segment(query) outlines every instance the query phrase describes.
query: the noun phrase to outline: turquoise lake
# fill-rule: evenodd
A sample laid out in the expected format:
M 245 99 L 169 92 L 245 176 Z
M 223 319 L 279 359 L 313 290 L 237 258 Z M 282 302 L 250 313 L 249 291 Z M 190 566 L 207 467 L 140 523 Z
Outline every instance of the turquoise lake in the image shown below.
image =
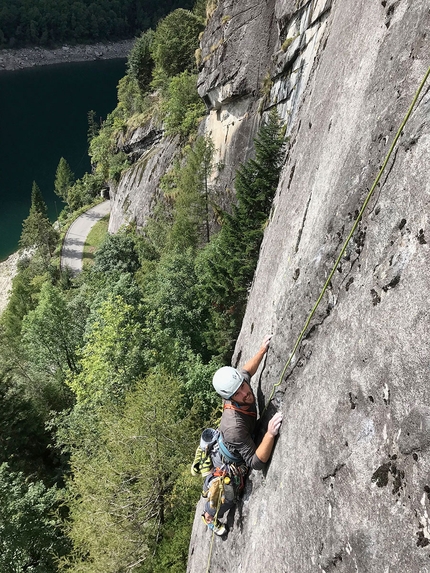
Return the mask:
M 11 72 L 0 72 L 0 261 L 17 249 L 23 220 L 27 217 L 30 208 L 32 182 L 37 181 L 48 207 L 51 220 L 55 220 L 64 205 L 54 192 L 54 183 L 56 168 L 61 157 L 66 158 L 77 179 L 91 169 L 87 151 L 88 111 L 95 110 L 97 118 L 105 118 L 116 106 L 116 89 L 119 79 L 125 75 L 125 59 L 43 66 Z

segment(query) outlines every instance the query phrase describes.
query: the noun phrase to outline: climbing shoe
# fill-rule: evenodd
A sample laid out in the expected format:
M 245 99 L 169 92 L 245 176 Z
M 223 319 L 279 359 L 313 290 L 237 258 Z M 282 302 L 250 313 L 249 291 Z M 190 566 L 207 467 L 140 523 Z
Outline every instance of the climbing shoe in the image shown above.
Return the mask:
M 207 525 L 208 529 L 212 531 L 213 531 L 216 535 L 221 536 L 225 534 L 227 530 L 225 525 L 216 519 L 215 519 L 211 522 L 207 522 L 204 516 L 205 515 L 202 515 L 202 519 L 205 525 Z

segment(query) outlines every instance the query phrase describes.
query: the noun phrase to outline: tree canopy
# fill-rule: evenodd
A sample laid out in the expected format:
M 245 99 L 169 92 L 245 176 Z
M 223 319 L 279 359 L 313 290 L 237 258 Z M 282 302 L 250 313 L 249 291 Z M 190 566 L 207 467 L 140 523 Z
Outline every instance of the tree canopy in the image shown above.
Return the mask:
M 200 19 L 190 11 L 179 8 L 166 16 L 157 26 L 155 34 L 151 46 L 151 51 L 155 64 L 159 69 L 163 70 L 168 77 L 172 77 L 186 70 L 191 70 L 195 65 L 194 54 L 199 45 L 199 41 L 198 36 L 204 27 Z
M 90 153 L 94 170 L 76 182 L 65 159 L 59 160 L 54 189 L 69 204 L 62 212 L 67 214 L 93 201 L 108 180 L 118 180 L 130 161 L 120 145 L 127 130 L 157 120 L 169 136 L 175 136 L 182 146 L 168 173 L 162 178 L 156 204 L 143 230 L 132 225 L 106 238 L 94 254 L 94 264 L 74 278 L 59 270 L 56 258 L 57 237 L 50 224 L 40 188 L 33 183 L 29 216 L 24 220 L 21 246 L 31 247 L 30 255 L 21 261 L 7 308 L 0 318 L 0 570 L 42 573 L 116 573 L 132 569 L 137 573 L 184 573 L 190 534 L 200 483 L 190 476 L 189 467 L 201 429 L 217 423 L 219 399 L 210 382 L 215 369 L 229 361 L 240 326 L 284 156 L 284 130 L 275 112 L 265 115 L 255 141 L 255 154 L 236 171 L 234 203 L 226 211 L 217 204 L 213 141 L 197 134 L 197 127 L 205 108 L 197 95 L 194 56 L 206 2 L 199 0 L 193 12 L 179 8 L 137 39 L 128 61 L 127 73 L 118 86 L 119 104 L 100 127 L 89 114 Z M 79 34 L 103 34 L 107 19 L 113 26 L 116 14 L 128 8 L 120 26 L 136 23 L 155 2 L 57 0 L 49 21 L 55 22 L 55 38 L 80 28 Z M 38 19 L 52 0 L 33 1 L 31 32 L 38 39 Z M 19 17 L 18 0 L 0 1 L 0 25 L 9 10 Z M 171 1 L 156 7 L 159 18 L 180 3 Z M 67 29 L 68 7 L 73 10 L 73 24 Z M 53 41 L 48 26 L 45 41 Z M 29 10 L 29 0 L 20 3 Z M 57 8 L 65 8 L 60 18 Z
M 53 573 L 57 572 L 56 554 L 60 556 L 66 552 L 67 541 L 61 534 L 59 521 L 52 516 L 58 500 L 56 488 L 47 489 L 42 482 L 27 482 L 23 474 L 10 471 L 8 464 L 4 463 L 0 467 L 0 570 L 12 573 L 19 573 L 23 571 L 30 570 L 36 573 Z
M 83 0 L 0 0 L 0 47 L 15 47 L 29 44 L 47 46 L 68 42 L 79 43 L 128 38 L 155 25 L 164 16 L 176 8 L 190 8 L 193 4 L 193 0 L 139 0 L 94 0 L 90 2 Z
M 61 156 L 56 172 L 54 184 L 55 192 L 63 201 L 68 202 L 68 193 L 75 179 L 74 175 L 67 161 Z

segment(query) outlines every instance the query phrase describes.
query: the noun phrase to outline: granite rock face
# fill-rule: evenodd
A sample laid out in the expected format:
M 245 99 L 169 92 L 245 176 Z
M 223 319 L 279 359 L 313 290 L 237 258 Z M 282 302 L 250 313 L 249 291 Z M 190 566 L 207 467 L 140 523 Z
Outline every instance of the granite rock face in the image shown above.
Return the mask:
M 212 572 L 308 573 L 313 572 L 430 573 L 430 356 L 429 352 L 430 240 L 430 99 L 429 82 L 426 86 L 377 189 L 303 341 L 265 416 L 278 409 L 285 413 L 283 426 L 267 471 L 251 473 L 243 499 L 228 517 L 230 530 L 226 539 L 215 537 L 210 566 Z M 271 348 L 253 382 L 261 407 L 280 377 L 288 356 L 324 283 L 428 66 L 428 32 L 430 28 L 430 8 L 425 0 L 366 2 L 262 0 L 247 7 L 254 18 L 238 30 L 253 48 L 241 49 L 240 39 L 221 36 L 222 27 L 208 28 L 211 46 L 219 44 L 224 53 L 216 65 L 202 68 L 201 93 L 215 110 L 250 96 L 246 81 L 232 73 L 221 58 L 242 58 L 240 69 L 250 70 L 251 77 L 271 49 L 268 88 L 252 109 L 265 110 L 276 104 L 286 121 L 290 138 L 283 171 L 266 231 L 244 321 L 233 359 L 234 365 L 242 364 L 256 351 L 266 331 L 273 333 Z M 190 546 L 188 573 L 206 572 L 212 538 L 199 519 L 203 504 L 199 501 Z M 215 16 L 232 15 L 232 3 L 220 0 Z M 258 14 L 267 29 L 257 33 Z
M 110 183 L 111 214 L 109 222 L 109 233 L 116 233 L 121 227 L 131 223 L 136 224 L 137 229 L 144 226 L 151 214 L 159 197 L 159 186 L 161 178 L 169 169 L 178 150 L 178 143 L 177 138 L 163 137 L 163 132 L 161 128 L 150 121 L 145 125 L 136 129 L 123 140 L 118 142 L 118 149 L 126 153 L 133 163 L 131 167 L 124 172 L 118 184 Z
M 275 0 L 259 3 L 246 0 L 242 2 L 220 2 L 210 19 L 202 40 L 199 82 L 197 88 L 207 107 L 207 116 L 201 124 L 200 134 L 210 136 L 214 143 L 214 170 L 210 180 L 211 193 L 218 205 L 228 209 L 234 199 L 234 179 L 236 170 L 253 152 L 253 141 L 264 111 L 261 96 L 265 81 L 270 83 L 270 70 L 272 66 L 272 58 L 278 39 L 275 22 Z M 126 152 L 133 163 L 132 167 L 123 174 L 118 185 L 112 184 L 110 188 L 112 207 L 109 232 L 114 233 L 122 226 L 134 221 L 138 227 L 143 226 L 152 212 L 158 198 L 160 178 L 168 171 L 179 149 L 176 141 L 163 137 L 162 126 L 156 126 L 149 122 L 146 126 L 140 127 L 119 142 L 118 149 Z

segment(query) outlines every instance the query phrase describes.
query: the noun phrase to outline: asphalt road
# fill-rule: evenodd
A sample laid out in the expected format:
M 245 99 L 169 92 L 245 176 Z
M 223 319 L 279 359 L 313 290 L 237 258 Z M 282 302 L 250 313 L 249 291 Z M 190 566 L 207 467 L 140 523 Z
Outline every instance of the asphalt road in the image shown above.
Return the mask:
M 69 268 L 75 276 L 82 270 L 83 256 L 83 252 L 85 241 L 90 231 L 95 224 L 110 212 L 110 201 L 108 200 L 90 209 L 75 220 L 70 227 L 65 236 L 61 253 L 61 270 Z

